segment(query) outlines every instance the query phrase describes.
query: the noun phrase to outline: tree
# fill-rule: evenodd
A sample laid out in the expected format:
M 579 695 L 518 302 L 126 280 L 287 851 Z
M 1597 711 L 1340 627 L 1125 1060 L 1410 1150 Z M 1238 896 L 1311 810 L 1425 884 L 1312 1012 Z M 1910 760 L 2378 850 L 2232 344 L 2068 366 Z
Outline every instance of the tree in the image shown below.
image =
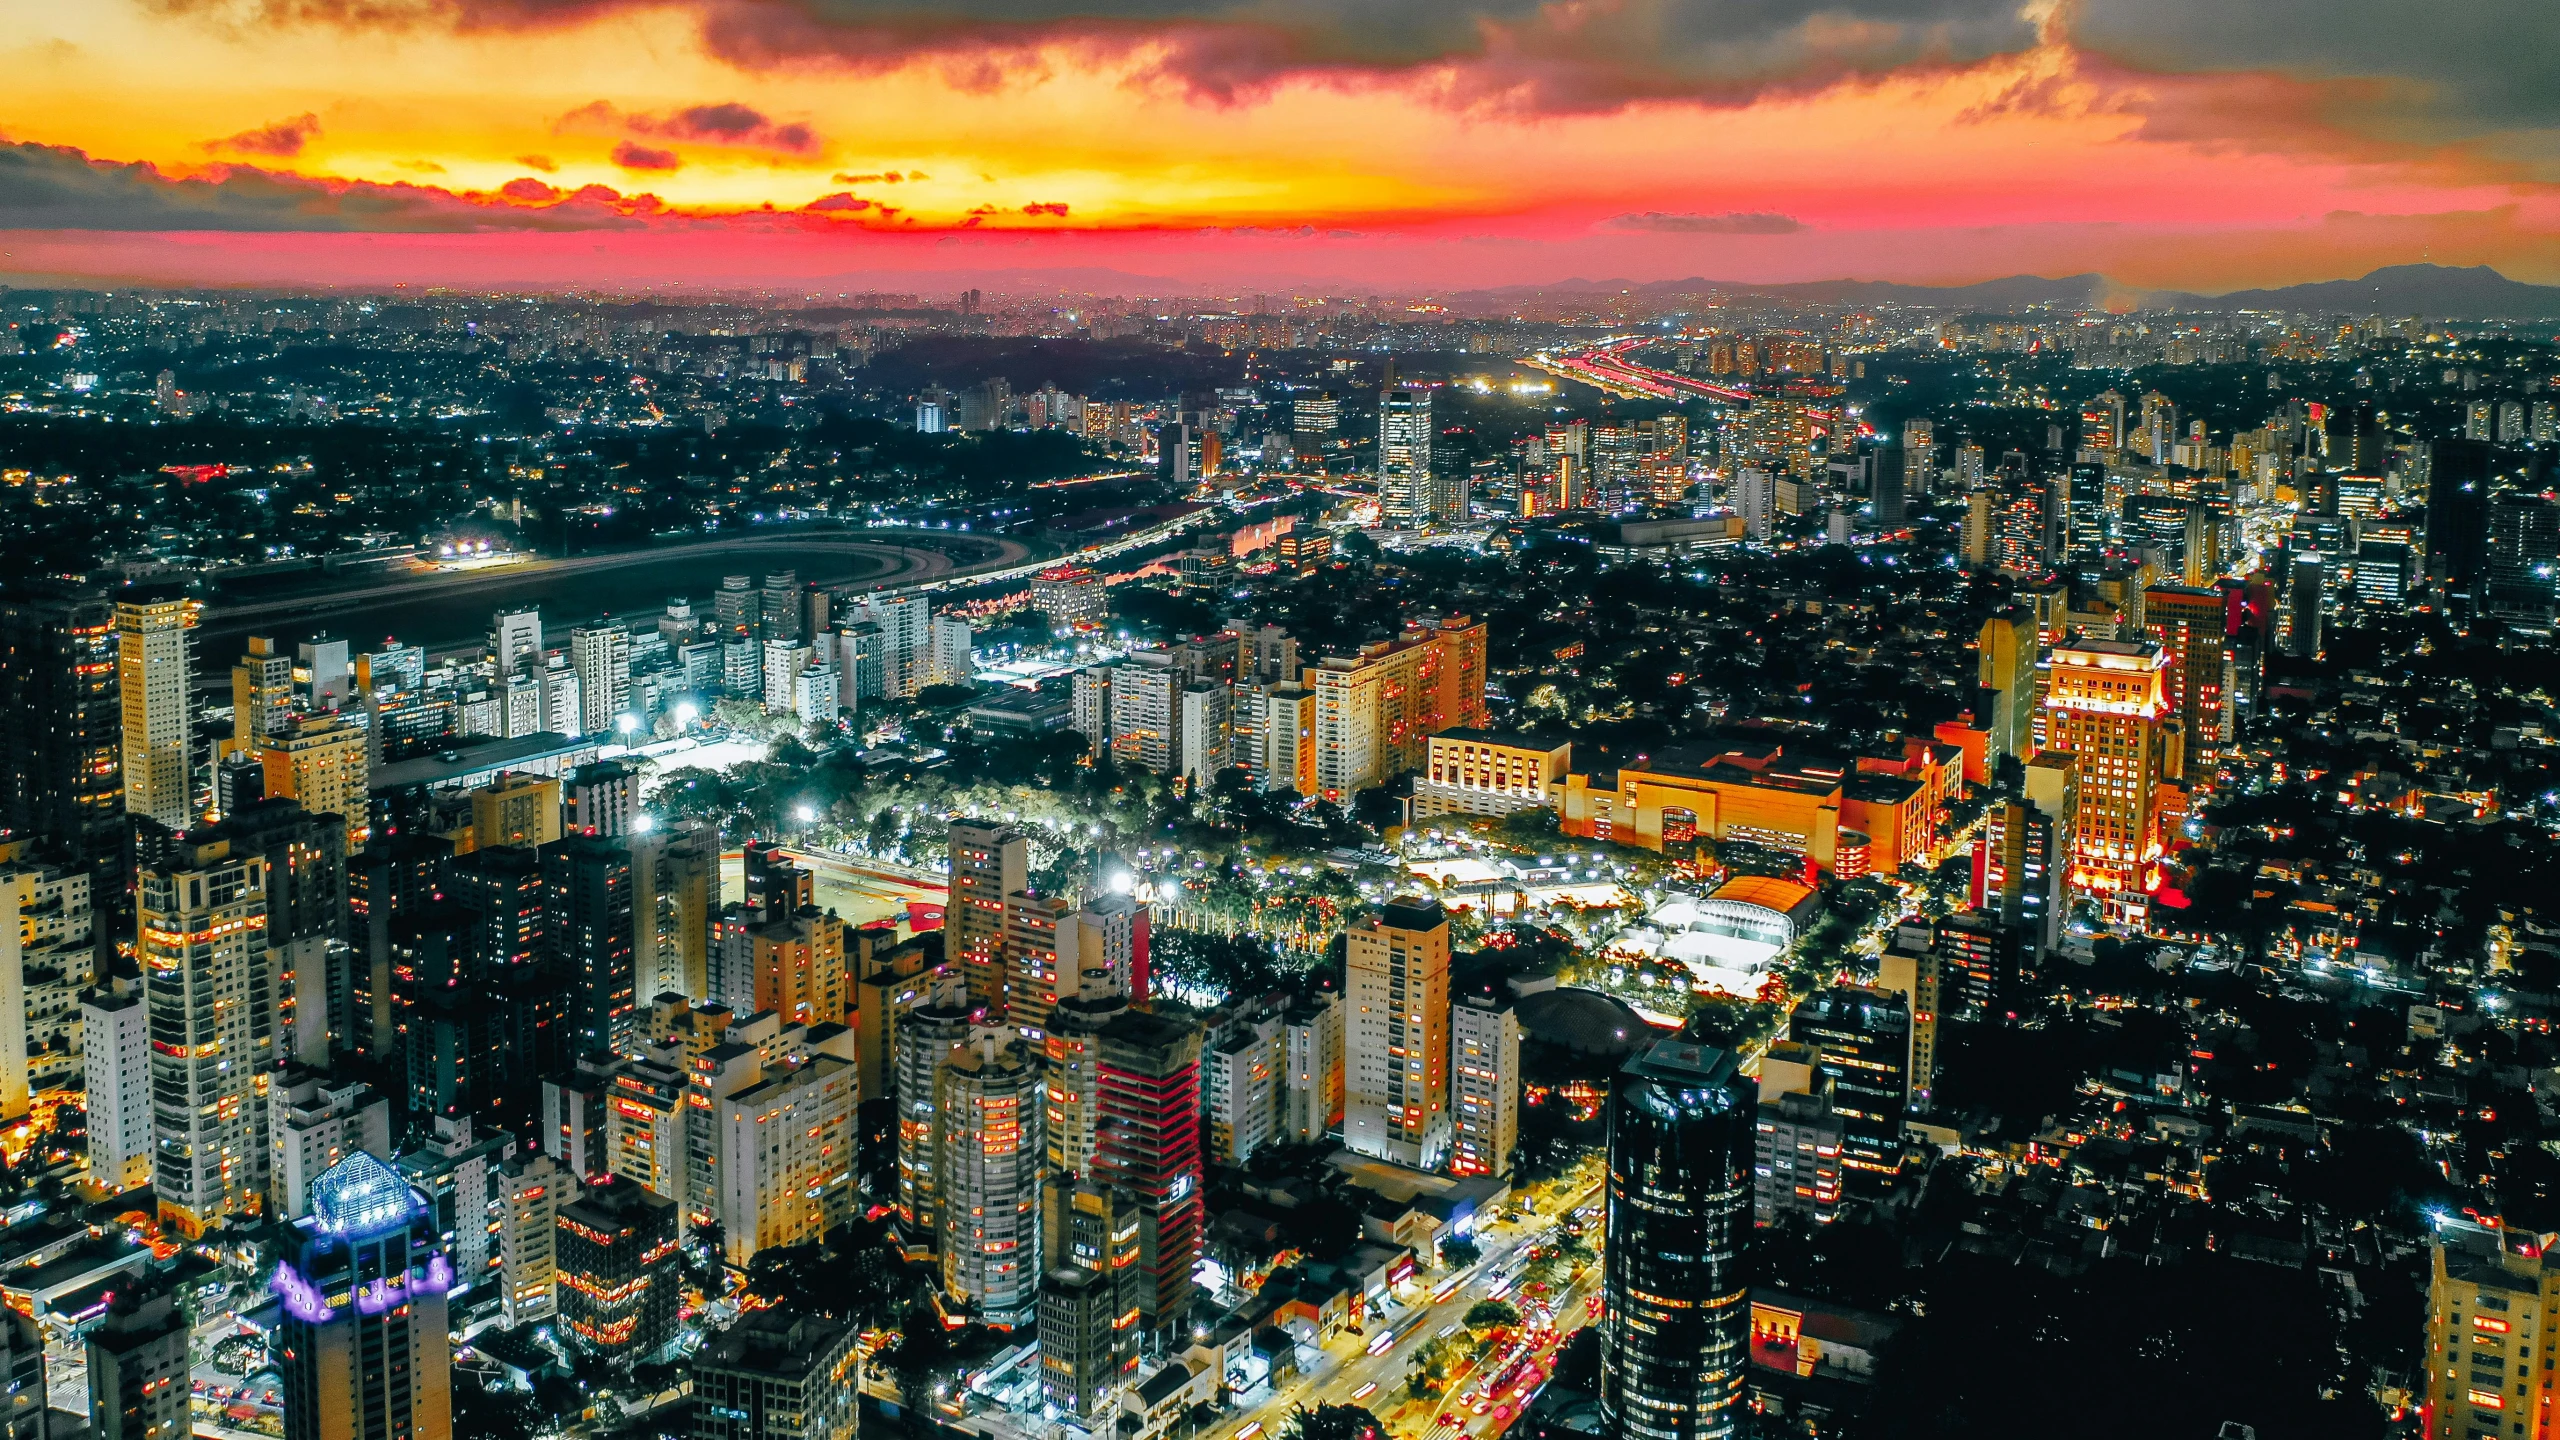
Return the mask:
M 1475 1242 L 1462 1237 L 1452 1236 L 1441 1241 L 1439 1247 L 1439 1258 L 1443 1267 L 1451 1269 L 1462 1269 L 1477 1262 L 1481 1257 L 1481 1248 Z
M 1470 1331 L 1481 1332 L 1518 1326 L 1522 1319 L 1521 1311 L 1504 1300 L 1488 1298 L 1475 1303 L 1464 1313 L 1463 1322 Z
M 1293 1411 L 1284 1428 L 1285 1440 L 1383 1440 L 1386 1431 L 1374 1414 L 1365 1408 L 1353 1405 L 1321 1404 L 1311 1408 L 1300 1406 Z

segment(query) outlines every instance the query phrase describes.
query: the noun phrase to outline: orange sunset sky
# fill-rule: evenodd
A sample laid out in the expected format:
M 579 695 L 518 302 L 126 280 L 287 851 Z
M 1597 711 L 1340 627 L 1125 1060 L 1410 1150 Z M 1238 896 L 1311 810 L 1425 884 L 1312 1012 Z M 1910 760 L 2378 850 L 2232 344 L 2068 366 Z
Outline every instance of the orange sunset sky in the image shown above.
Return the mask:
M 1424 292 L 1575 277 L 1958 280 L 2099 270 L 2129 285 L 2215 290 L 2349 275 L 2404 261 L 2494 265 L 2515 278 L 2560 283 L 2560 19 L 2547 0 L 2463 0 L 2431 8 L 2372 0 L 2096 0 L 2028 5 L 1876 0 L 1821 7 L 1771 0 L 1102 0 L 958 0 L 932 5 L 843 0 L 0 0 L 0 278 L 192 284 L 899 285 L 1015 275 L 1087 289 L 1362 287 Z

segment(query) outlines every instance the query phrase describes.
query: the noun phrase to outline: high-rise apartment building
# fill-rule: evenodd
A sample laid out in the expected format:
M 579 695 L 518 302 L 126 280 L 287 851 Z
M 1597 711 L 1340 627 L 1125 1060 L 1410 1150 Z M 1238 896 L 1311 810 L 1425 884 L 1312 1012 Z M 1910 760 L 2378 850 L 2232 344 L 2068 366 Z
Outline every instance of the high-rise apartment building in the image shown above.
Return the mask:
M 1390 528 L 1419 530 L 1436 523 L 1459 519 L 1434 480 L 1432 447 L 1435 434 L 1431 391 L 1428 387 L 1393 385 L 1381 394 L 1378 445 L 1378 478 L 1382 524 Z
M 250 637 L 245 652 L 232 668 L 233 734 L 220 748 L 223 754 L 254 754 L 264 738 L 288 728 L 294 697 L 294 656 L 266 637 Z
M 1842 1159 L 1846 1144 L 1842 1120 L 1830 1104 L 1830 1081 L 1821 1071 L 1818 1050 L 1789 1040 L 1772 1044 L 1763 1057 L 1756 1114 L 1753 1214 L 1758 1225 L 1778 1224 L 1787 1216 L 1799 1216 L 1816 1225 L 1835 1220 L 1842 1196 Z
M 1609 1155 L 1601 1337 L 1600 1404 L 1603 1418 L 1625 1440 L 1729 1440 L 1741 1429 L 1750 1329 L 1744 1259 L 1752 1228 L 1755 1099 L 1732 1054 L 1678 1040 L 1664 1040 L 1620 1070 L 1609 1100 Z
M 155 1159 L 153 1183 L 164 1222 L 189 1237 L 230 1216 L 257 1214 L 266 1202 L 270 1089 L 279 1046 L 279 994 L 268 940 L 270 867 L 263 854 L 233 854 L 229 838 L 179 842 L 140 869 L 135 897 L 147 1023 L 153 1043 L 149 1062 Z
M 2125 903 L 2145 896 L 2161 846 L 2157 828 L 2158 789 L 2181 769 L 2180 739 L 2167 688 L 2171 657 L 2156 641 L 2082 640 L 2053 650 L 2046 699 L 2047 748 L 2071 754 L 2077 773 L 2077 809 L 2071 820 L 2074 890 L 2097 897 L 2111 920 L 2123 917 Z
M 555 1313 L 558 1276 L 557 1256 L 559 1211 L 579 1196 L 579 1178 L 549 1155 L 537 1152 L 504 1162 L 496 1177 L 502 1305 L 505 1321 L 510 1327 L 549 1317 Z
M 2039 633 L 2032 611 L 2017 606 L 1985 620 L 1978 639 L 1979 686 L 1991 694 L 1991 714 L 1981 717 L 1989 732 L 1988 753 L 1994 768 L 2002 758 L 2023 759 L 2035 752 L 2033 722 L 2036 700 L 2036 669 L 2039 652 Z
M 987 1324 L 1024 1328 L 1036 1322 L 1043 1249 L 1040 1242 L 1041 1186 L 1045 1165 L 1045 1097 L 1036 1056 L 1019 1042 L 1001 1047 L 992 1039 L 962 1049 L 937 1071 L 935 1124 L 939 1135 L 942 1273 L 945 1291 Z
M 2555 1325 L 2560 1323 L 2560 1263 L 2551 1258 L 2560 1235 L 2521 1226 L 2482 1225 L 2460 1217 L 2436 1221 L 2431 1253 L 2426 1356 L 2418 1408 L 2428 1440 L 2504 1440 L 2545 1435 L 2552 1406 L 2560 1400 L 2560 1376 L 2543 1366 Z
M 938 1073 L 971 1038 L 971 1014 L 954 984 L 949 994 L 938 994 L 912 1009 L 896 1028 L 894 1082 L 897 1117 L 898 1208 L 902 1232 L 911 1246 L 930 1248 L 938 1244 L 942 1219 L 939 1178 Z
M 193 1440 L 190 1327 L 178 1306 L 174 1285 L 131 1277 L 110 1293 L 105 1314 L 88 1334 L 86 1348 L 90 1429 L 93 1440 Z M 40 1388 L 35 1401 L 40 1409 L 44 1400 Z
M 1932 1108 L 1938 1065 L 1938 1030 L 1945 994 L 1943 968 L 1935 937 L 1925 925 L 1897 926 L 1895 938 L 1880 955 L 1877 988 L 1902 998 L 1910 1021 L 1906 1069 L 1909 1109 L 1923 1114 Z
M 328 716 L 294 722 L 257 740 L 255 753 L 263 772 L 263 796 L 294 799 L 308 814 L 338 816 L 344 825 L 346 852 L 362 850 L 369 832 L 368 732 L 359 725 Z
M 1520 1057 L 1521 1029 L 1515 1009 L 1506 996 L 1488 989 L 1459 996 L 1452 1006 L 1450 1024 L 1453 1141 L 1449 1164 L 1452 1174 L 1501 1176 L 1509 1174 L 1518 1139 L 1521 1080 Z
M 1304 673 L 1315 696 L 1315 767 L 1318 792 L 1339 801 L 1425 764 L 1429 736 L 1451 728 L 1485 726 L 1485 627 L 1465 616 L 1410 625 L 1399 639 L 1365 645 L 1356 654 L 1328 656 Z
M 297 1219 L 310 1212 L 310 1200 L 316 1180 L 360 1150 L 386 1160 L 390 1157 L 392 1129 L 389 1101 L 361 1080 L 332 1081 L 304 1071 L 289 1070 L 278 1078 L 271 1095 L 268 1211 L 281 1219 Z
M 1284 1015 L 1284 1076 L 1279 1133 L 1283 1144 L 1323 1143 L 1342 1126 L 1345 1110 L 1345 1025 L 1343 996 L 1330 991 L 1297 999 Z
M 123 1194 L 151 1183 L 153 1158 L 148 1013 L 140 988 L 127 981 L 120 987 L 92 992 L 82 999 L 84 1076 L 90 1158 L 88 1184 L 105 1195 Z
M 192 733 L 191 642 L 201 604 L 177 591 L 144 591 L 114 602 L 117 680 L 121 706 L 124 809 L 175 830 L 185 828 L 194 817 L 191 748 Z
M 631 634 L 619 625 L 605 624 L 571 630 L 571 664 L 578 681 L 579 707 L 579 734 L 613 734 L 617 729 L 616 721 L 630 708 L 631 674 Z
M 450 1395 L 451 1359 L 447 1295 L 456 1280 L 450 1259 L 440 1251 L 432 1208 L 397 1171 L 361 1150 L 312 1182 L 312 1213 L 296 1222 L 272 1284 L 283 1300 L 276 1347 L 282 1357 L 285 1440 L 433 1440 L 453 1433 Z
M 836 1023 L 810 1026 L 788 1054 L 767 1061 L 750 1046 L 738 1045 L 738 1064 L 723 1084 L 704 1084 L 726 1068 L 718 1062 L 729 1046 L 718 1047 L 693 1062 L 695 1124 L 709 1127 L 716 1160 L 709 1183 L 711 1212 L 720 1227 L 726 1263 L 742 1267 L 765 1248 L 813 1243 L 851 1213 L 858 1075 L 854 1032 Z
M 1197 1027 L 1169 1014 L 1132 1011 L 1113 1020 L 1102 1030 L 1098 1065 L 1099 1117 L 1092 1177 L 1097 1183 L 1124 1188 L 1137 1198 L 1140 1216 L 1139 1299 L 1143 1326 L 1158 1337 L 1179 1334 L 1193 1300 L 1192 1272 L 1201 1248 L 1203 1216 L 1199 1062 L 1201 1039 Z
M 2078 760 L 2060 751 L 2038 755 L 2025 766 L 2023 793 L 2016 799 L 1995 800 L 1987 811 L 1974 847 L 1970 906 L 1995 916 L 2002 925 L 2023 932 L 2023 941 L 2038 959 L 2059 946 L 2067 908 L 2072 851 L 2072 818 L 2078 807 Z
M 653 997 L 671 992 L 695 999 L 709 998 L 709 945 L 718 894 L 719 839 L 716 824 L 701 822 L 658 826 L 627 838 L 631 856 L 638 995 Z
M 992 820 L 954 820 L 949 827 L 949 888 L 945 927 L 946 957 L 959 963 L 967 983 L 970 1006 L 993 1017 L 1001 1016 L 1005 1000 L 1004 897 L 1025 890 L 1028 884 L 1028 838 Z
M 1007 1024 L 1038 1043 L 1060 998 L 1060 953 L 1063 932 L 1073 928 L 1077 908 L 1061 897 L 1022 889 L 1005 896 L 1003 950 L 1006 971 L 1004 1013 Z
M 1347 947 L 1345 1143 L 1354 1151 L 1420 1170 L 1437 1169 L 1448 1151 L 1452 1135 L 1449 1108 L 1450 1019 L 1449 972 L 1451 958 L 1447 916 L 1436 901 L 1409 897 L 1390 902 L 1376 915 L 1345 930 Z

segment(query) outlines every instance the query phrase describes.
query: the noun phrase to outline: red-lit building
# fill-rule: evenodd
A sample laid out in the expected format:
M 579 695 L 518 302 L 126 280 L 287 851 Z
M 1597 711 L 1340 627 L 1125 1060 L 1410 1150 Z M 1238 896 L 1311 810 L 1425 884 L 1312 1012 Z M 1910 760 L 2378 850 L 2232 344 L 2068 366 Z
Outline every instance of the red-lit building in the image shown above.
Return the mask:
M 1096 1072 L 1098 1103 L 1093 1178 L 1099 1183 L 1124 1187 L 1138 1197 L 1141 1219 L 1139 1304 L 1144 1325 L 1156 1335 L 1178 1334 L 1192 1304 L 1192 1272 L 1201 1248 L 1203 1224 L 1200 1074 L 1201 1033 L 1194 1025 L 1163 1015 L 1133 1011 L 1111 1021 L 1101 1030 Z

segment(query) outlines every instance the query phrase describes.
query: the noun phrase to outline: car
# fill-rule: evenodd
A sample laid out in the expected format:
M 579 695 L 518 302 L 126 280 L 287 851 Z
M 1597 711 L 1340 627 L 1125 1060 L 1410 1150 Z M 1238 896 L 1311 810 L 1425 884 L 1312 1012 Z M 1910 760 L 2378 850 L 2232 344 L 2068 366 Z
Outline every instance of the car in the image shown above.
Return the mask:
M 1438 1424 L 1455 1428 L 1461 1426 L 1463 1422 L 1460 1416 L 1455 1412 L 1444 1412 L 1438 1419 Z

